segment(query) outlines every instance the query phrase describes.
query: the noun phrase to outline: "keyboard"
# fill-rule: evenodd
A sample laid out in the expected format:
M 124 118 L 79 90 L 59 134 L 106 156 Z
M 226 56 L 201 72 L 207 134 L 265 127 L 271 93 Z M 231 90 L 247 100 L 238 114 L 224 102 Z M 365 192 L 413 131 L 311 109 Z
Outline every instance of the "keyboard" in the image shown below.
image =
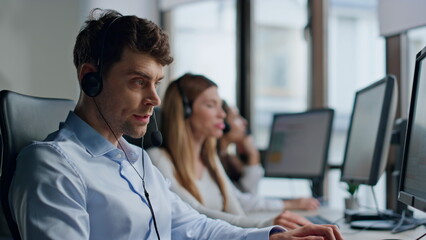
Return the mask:
M 306 216 L 305 218 L 309 220 L 311 222 L 315 224 L 336 224 L 331 221 L 324 218 L 318 215 L 314 216 Z

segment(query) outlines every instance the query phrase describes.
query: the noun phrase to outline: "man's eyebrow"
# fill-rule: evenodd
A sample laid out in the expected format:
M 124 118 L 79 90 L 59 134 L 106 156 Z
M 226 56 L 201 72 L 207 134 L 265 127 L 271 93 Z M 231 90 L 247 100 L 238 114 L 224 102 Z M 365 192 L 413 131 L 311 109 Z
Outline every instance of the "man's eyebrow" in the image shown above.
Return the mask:
M 145 72 L 134 70 L 130 70 L 126 73 L 130 75 L 137 75 L 141 77 L 151 79 L 151 76 L 145 73 Z
M 130 75 L 137 75 L 141 77 L 146 78 L 150 80 L 152 79 L 152 76 L 146 73 L 141 71 L 132 70 L 127 73 Z M 163 79 L 164 77 L 164 75 L 160 77 L 157 81 L 159 81 Z

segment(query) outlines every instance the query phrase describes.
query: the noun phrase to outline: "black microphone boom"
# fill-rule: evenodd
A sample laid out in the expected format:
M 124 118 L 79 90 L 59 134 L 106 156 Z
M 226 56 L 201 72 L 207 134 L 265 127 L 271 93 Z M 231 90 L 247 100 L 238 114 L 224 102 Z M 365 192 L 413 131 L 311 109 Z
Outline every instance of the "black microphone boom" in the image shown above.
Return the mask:
M 161 132 L 158 130 L 156 130 L 151 133 L 151 142 L 154 147 L 158 147 L 161 146 L 163 140 Z
M 155 111 L 153 111 L 153 115 L 152 115 L 155 125 L 155 129 L 151 134 L 151 142 L 154 147 L 160 147 L 163 141 L 162 135 L 158 128 L 157 119 L 156 121 Z

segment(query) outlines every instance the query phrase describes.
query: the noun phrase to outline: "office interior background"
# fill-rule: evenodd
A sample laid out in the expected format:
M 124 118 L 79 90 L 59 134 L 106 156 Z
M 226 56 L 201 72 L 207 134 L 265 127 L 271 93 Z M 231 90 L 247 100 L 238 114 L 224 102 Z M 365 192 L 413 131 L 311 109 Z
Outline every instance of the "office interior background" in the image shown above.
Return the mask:
M 221 96 L 231 104 L 239 107 L 242 114 L 247 118 L 259 149 L 265 149 L 268 144 L 273 113 L 304 111 L 313 108 L 329 107 L 336 110 L 328 162 L 332 167 L 327 174 L 325 190 L 329 204 L 343 209 L 346 184 L 340 182 L 340 171 L 338 166 L 342 163 L 347 130 L 355 92 L 389 73 L 397 76 L 399 88 L 399 104 L 397 116 L 404 119 L 407 115 L 411 83 L 413 78 L 415 54 L 426 45 L 426 15 L 420 11 L 426 8 L 426 3 L 421 0 L 123 0 L 119 1 L 109 0 L 0 0 L 0 88 L 37 96 L 60 98 L 78 99 L 79 88 L 75 69 L 72 62 L 72 52 L 75 38 L 90 9 L 97 7 L 114 9 L 124 14 L 132 14 L 147 18 L 162 26 L 169 34 L 175 63 L 166 68 L 166 77 L 158 92 L 163 94 L 168 82 L 186 72 L 204 74 L 218 83 Z M 294 197 L 306 196 L 311 194 L 307 180 L 266 178 L 260 184 L 260 193 L 267 196 Z M 375 187 L 379 200 L 379 207 L 384 209 L 387 205 L 386 173 Z M 361 187 L 358 195 L 362 205 L 375 207 L 370 189 Z

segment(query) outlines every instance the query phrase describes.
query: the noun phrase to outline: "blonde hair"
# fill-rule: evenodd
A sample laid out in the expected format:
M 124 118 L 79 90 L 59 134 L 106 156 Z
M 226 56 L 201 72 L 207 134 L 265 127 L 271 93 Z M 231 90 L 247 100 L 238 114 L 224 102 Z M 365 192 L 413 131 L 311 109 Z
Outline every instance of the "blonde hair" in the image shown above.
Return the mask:
M 163 145 L 171 157 L 172 162 L 175 168 L 175 176 L 180 184 L 201 203 L 204 203 L 196 184 L 195 168 L 192 160 L 199 156 L 194 156 L 194 149 L 192 144 L 192 139 L 193 133 L 190 127 L 189 120 L 184 118 L 184 103 L 180 92 L 179 87 L 187 99 L 190 106 L 199 95 L 208 88 L 217 86 L 214 82 L 201 75 L 195 75 L 187 73 L 170 84 L 167 88 L 161 109 L 162 109 L 162 132 L 164 137 L 164 141 Z M 219 171 L 216 161 L 217 154 L 216 151 L 216 139 L 211 137 L 203 143 L 200 156 L 204 164 L 212 177 L 218 186 L 223 197 L 223 210 L 225 211 L 227 203 L 227 197 L 226 193 L 225 182 Z

